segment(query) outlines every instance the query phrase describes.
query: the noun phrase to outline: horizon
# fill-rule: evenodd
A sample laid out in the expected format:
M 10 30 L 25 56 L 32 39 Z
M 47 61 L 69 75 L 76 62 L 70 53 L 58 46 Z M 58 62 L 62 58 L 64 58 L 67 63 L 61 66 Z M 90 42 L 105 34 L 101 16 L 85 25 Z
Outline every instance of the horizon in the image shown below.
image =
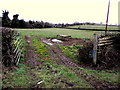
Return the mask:
M 19 19 L 23 19 L 26 21 L 32 20 L 33 21 L 40 21 L 49 22 L 54 24 L 59 23 L 67 23 L 82 22 L 80 23 L 86 22 L 97 23 L 101 23 L 105 24 L 106 22 L 107 15 L 108 3 L 109 0 L 69 0 L 49 0 L 30 0 L 29 2 L 26 0 L 27 1 L 21 0 L 22 1 L 8 0 L 10 1 L 5 0 L 4 1 L 0 1 L 2 4 L 1 6 L 0 4 L 0 16 L 2 16 L 2 10 L 6 10 L 9 11 L 9 15 L 8 15 L 11 20 L 15 14 L 19 14 Z M 110 0 L 111 1 L 110 8 L 109 19 L 108 24 L 118 25 L 118 3 L 120 0 Z

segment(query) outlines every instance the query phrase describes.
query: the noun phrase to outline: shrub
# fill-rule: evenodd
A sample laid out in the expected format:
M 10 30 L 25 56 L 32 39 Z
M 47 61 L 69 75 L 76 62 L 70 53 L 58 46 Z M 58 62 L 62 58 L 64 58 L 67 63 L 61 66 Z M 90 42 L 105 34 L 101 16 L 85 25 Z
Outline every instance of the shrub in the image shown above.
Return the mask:
M 83 48 L 79 48 L 78 53 L 77 57 L 78 55 L 78 60 L 84 63 L 85 64 L 91 63 L 92 62 L 92 58 L 91 57 L 90 58 L 93 47 L 93 44 L 92 43 L 88 43 L 84 45 Z
M 12 53 L 13 55 L 12 48 L 12 43 L 14 32 L 14 30 L 12 30 L 9 28 L 0 28 L 0 30 L 2 33 L 2 61 L 5 66 L 10 66 L 13 60 L 13 58 Z

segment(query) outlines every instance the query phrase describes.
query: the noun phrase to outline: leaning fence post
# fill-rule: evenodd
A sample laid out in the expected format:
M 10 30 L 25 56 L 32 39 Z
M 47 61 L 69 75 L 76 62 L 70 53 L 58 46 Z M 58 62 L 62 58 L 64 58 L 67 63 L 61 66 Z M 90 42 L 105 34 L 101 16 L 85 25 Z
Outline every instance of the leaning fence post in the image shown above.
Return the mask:
M 94 34 L 93 47 L 93 64 L 96 65 L 97 61 L 97 53 L 98 41 L 98 35 L 96 34 Z

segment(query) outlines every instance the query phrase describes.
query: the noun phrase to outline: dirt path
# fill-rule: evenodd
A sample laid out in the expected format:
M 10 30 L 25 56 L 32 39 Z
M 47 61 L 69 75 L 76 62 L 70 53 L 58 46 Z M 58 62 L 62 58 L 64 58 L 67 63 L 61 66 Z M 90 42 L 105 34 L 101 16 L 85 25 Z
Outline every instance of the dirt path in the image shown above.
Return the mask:
M 96 88 L 104 88 L 102 89 L 111 88 L 117 88 L 117 86 L 113 86 L 106 82 L 101 81 L 90 75 L 88 75 L 88 74 L 83 72 L 79 70 L 73 70 L 72 67 L 80 67 L 80 66 L 74 63 L 69 59 L 71 58 L 69 58 L 64 54 L 63 53 L 56 45 L 57 44 L 53 43 L 47 39 L 43 38 L 42 37 L 41 41 L 48 45 L 49 45 L 50 52 L 51 56 L 51 58 L 53 61 L 56 60 L 58 61 L 56 61 L 58 65 L 60 64 L 64 65 L 68 67 L 75 72 L 78 76 L 82 77 L 93 86 Z
M 48 45 L 50 56 L 51 54 L 51 60 L 54 60 L 52 61 L 59 65 L 63 65 L 67 67 L 76 73 L 77 75 L 78 76 L 83 78 L 90 84 L 94 87 L 96 88 L 100 88 L 104 89 L 109 88 L 117 88 L 117 86 L 113 86 L 106 82 L 102 81 L 99 80 L 92 76 L 87 74 L 87 73 L 82 72 L 81 70 L 77 70 L 72 67 L 81 67 L 75 63 L 71 61 L 71 59 L 64 54 L 61 50 L 61 49 L 57 47 L 57 44 L 53 43 L 49 40 L 45 38 L 40 38 L 40 40 L 44 43 Z M 26 64 L 30 65 L 31 66 L 36 66 L 40 64 L 39 59 L 40 61 L 40 59 L 35 51 L 35 49 L 32 45 L 32 41 L 29 37 L 25 36 L 25 39 L 27 43 L 26 50 Z
M 65 56 L 61 50 L 57 47 L 55 43 L 50 42 L 49 40 L 44 38 L 44 40 L 42 37 L 41 41 L 48 45 L 49 43 L 50 48 L 49 46 L 50 52 L 51 56 L 52 55 L 51 59 L 52 57 L 52 60 L 56 60 L 57 58 L 57 64 L 61 64 L 65 65 L 69 67 L 77 67 L 78 65 L 72 62 L 71 61 L 69 57 Z M 51 45 L 50 46 L 50 44 L 51 44 Z
M 32 43 L 32 41 L 29 37 L 25 36 L 25 39 L 27 43 L 26 50 L 26 64 L 27 64 L 31 66 L 35 66 L 40 64 L 39 60 L 41 59 L 39 58 L 38 57 L 38 56 L 36 52 L 35 53 L 35 48 L 31 45 Z

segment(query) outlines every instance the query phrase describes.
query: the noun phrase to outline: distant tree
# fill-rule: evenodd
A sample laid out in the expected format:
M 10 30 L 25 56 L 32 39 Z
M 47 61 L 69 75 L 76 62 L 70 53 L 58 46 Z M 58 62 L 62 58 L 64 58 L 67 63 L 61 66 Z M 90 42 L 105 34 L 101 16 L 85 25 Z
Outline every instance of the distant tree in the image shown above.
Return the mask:
M 4 12 L 3 10 L 2 17 L 2 26 L 5 27 L 10 27 L 11 23 L 11 21 L 9 17 L 8 16 L 9 12 L 5 10 Z
M 66 22 L 66 26 L 69 26 L 68 22 L 67 24 Z
M 11 23 L 11 27 L 14 28 L 19 28 L 19 25 L 20 27 L 18 16 L 20 15 L 17 14 L 15 15 L 13 15 L 13 19 Z
M 80 23 L 78 22 L 74 22 L 73 25 L 80 25 Z
M 32 24 L 28 23 L 30 22 L 25 22 L 25 28 L 33 28 Z
M 36 21 L 35 23 L 34 21 L 34 28 L 41 28 L 40 22 Z
M 29 19 L 29 24 L 31 24 L 31 26 L 34 22 L 30 20 Z
M 30 27 L 33 28 L 35 27 L 35 22 L 30 20 L 29 19 L 29 23 L 28 21 Z
M 64 23 L 63 24 L 62 22 L 61 27 L 64 28 Z
M 44 28 L 45 27 L 45 23 L 42 21 L 40 22 L 41 28 Z
M 19 27 L 22 28 L 26 28 L 26 22 L 22 19 L 23 20 L 19 20 Z

